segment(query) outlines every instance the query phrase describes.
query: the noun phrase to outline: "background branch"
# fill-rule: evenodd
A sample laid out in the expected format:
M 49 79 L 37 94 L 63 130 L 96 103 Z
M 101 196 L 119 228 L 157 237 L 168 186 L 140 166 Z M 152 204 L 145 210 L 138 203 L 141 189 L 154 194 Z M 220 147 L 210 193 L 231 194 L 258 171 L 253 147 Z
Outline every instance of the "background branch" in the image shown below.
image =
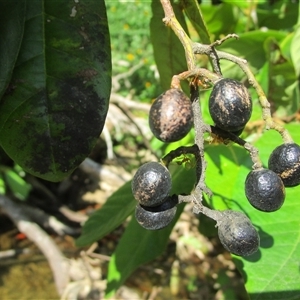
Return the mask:
M 20 205 L 16 203 L 6 196 L 0 195 L 0 205 L 7 214 L 16 225 L 19 231 L 25 234 L 31 241 L 35 243 L 47 259 L 52 270 L 57 290 L 60 295 L 62 294 L 69 281 L 69 264 L 67 259 L 63 255 L 59 249 L 48 234 L 44 231 L 36 224 L 30 220 Z

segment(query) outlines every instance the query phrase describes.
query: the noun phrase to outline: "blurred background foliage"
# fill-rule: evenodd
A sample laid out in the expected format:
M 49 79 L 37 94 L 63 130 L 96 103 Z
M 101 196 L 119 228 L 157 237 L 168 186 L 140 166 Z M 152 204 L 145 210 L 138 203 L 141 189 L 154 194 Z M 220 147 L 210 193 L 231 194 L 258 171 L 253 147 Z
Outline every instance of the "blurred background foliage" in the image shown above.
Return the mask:
M 162 90 L 159 85 L 159 79 L 153 56 L 152 46 L 150 42 L 149 21 L 152 15 L 150 2 L 142 1 L 127 2 L 129 1 L 106 1 L 107 13 L 110 26 L 110 32 L 112 53 L 113 69 L 113 76 L 126 72 L 136 66 L 140 66 L 134 73 L 120 82 L 120 89 L 118 92 L 125 96 L 131 95 L 137 96 L 140 101 L 148 102 L 159 94 Z

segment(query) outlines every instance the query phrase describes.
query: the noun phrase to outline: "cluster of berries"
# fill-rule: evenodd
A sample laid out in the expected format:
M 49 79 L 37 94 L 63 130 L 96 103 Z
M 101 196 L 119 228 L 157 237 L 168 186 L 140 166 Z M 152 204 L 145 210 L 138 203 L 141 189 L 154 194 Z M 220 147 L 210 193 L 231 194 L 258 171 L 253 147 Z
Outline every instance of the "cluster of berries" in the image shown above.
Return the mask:
M 266 212 L 276 211 L 283 205 L 285 197 L 285 187 L 300 185 L 300 146 L 294 143 L 287 143 L 279 146 L 271 153 L 268 164 L 268 168 L 260 167 L 254 168 L 248 175 L 245 181 L 245 194 L 250 204 L 257 209 Z M 172 179 L 168 168 L 159 162 L 147 162 L 137 170 L 132 182 L 132 189 L 134 197 L 138 202 L 136 209 L 136 219 L 140 225 L 149 230 L 155 230 L 163 228 L 170 224 L 176 213 L 176 208 L 179 202 L 178 195 L 170 195 L 172 184 Z M 236 80 L 223 78 L 215 82 L 209 100 L 209 111 L 216 128 L 239 137 L 252 114 L 252 100 L 246 87 Z M 171 88 L 159 96 L 152 104 L 149 115 L 149 122 L 150 128 L 155 137 L 164 142 L 168 143 L 177 141 L 186 136 L 193 126 L 194 120 L 192 105 L 191 101 L 180 88 Z M 244 213 L 228 210 L 220 211 L 216 220 L 220 241 L 227 250 L 234 254 L 246 256 L 256 252 L 259 246 L 259 235 L 248 217 Z

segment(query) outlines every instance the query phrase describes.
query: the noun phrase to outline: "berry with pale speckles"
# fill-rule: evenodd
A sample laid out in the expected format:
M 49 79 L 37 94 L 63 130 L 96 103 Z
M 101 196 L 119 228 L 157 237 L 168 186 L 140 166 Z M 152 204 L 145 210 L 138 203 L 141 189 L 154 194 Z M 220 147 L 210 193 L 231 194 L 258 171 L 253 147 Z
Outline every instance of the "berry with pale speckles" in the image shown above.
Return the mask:
M 159 96 L 153 103 L 150 110 L 149 117 L 149 125 L 152 132 L 155 137 L 160 140 L 167 143 L 174 142 L 179 140 L 186 136 L 191 129 L 193 124 L 193 116 L 192 105 L 190 99 L 186 96 L 182 90 L 173 88 L 168 90 Z
M 246 87 L 241 83 L 233 79 L 222 79 L 216 82 L 210 95 L 209 102 L 209 111 L 212 118 L 216 126 L 224 130 L 232 132 L 238 132 L 243 129 L 250 118 L 252 113 L 252 101 L 249 93 Z

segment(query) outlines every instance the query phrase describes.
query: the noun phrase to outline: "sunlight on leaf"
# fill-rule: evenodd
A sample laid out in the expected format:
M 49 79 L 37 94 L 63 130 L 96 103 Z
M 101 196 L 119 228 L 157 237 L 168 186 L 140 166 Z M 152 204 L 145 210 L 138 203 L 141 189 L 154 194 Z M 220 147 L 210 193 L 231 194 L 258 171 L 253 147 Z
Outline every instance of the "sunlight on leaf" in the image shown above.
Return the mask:
M 243 149 L 235 146 L 213 146 L 208 148 L 207 155 L 208 164 L 207 173 L 207 184 L 213 190 L 214 195 L 210 204 L 215 208 L 223 210 L 226 207 L 239 211 L 243 211 L 248 215 L 260 234 L 261 244 L 259 251 L 253 255 L 247 258 L 235 257 L 236 265 L 245 279 L 247 292 L 252 295 L 251 299 L 274 299 L 275 293 L 280 292 L 281 299 L 290 299 L 291 296 L 300 295 L 299 288 L 300 277 L 298 259 L 300 255 L 300 224 L 299 220 L 300 208 L 300 204 L 298 198 L 300 187 L 286 188 L 286 199 L 282 208 L 276 212 L 270 213 L 266 213 L 258 211 L 249 204 L 245 196 L 244 187 L 245 178 L 251 169 L 252 163 L 247 152 Z M 268 158 L 273 149 L 283 142 L 280 137 L 275 131 L 268 131 L 255 143 L 260 151 L 260 156 L 264 164 L 267 165 Z M 297 143 L 300 143 L 300 134 L 298 124 L 285 126 L 292 135 Z

